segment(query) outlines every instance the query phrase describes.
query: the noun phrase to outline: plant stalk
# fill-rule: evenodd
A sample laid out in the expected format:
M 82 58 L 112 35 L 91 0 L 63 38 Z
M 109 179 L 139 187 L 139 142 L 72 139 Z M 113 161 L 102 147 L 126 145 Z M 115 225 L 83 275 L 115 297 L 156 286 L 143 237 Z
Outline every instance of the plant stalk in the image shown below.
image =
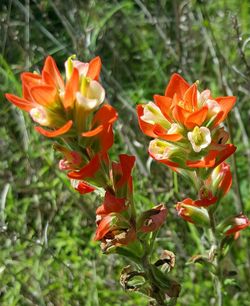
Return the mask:
M 217 304 L 218 306 L 222 306 L 223 304 L 222 281 L 220 265 L 219 258 L 220 260 L 220 254 L 219 254 L 217 238 L 216 231 L 216 225 L 214 216 L 214 212 L 210 211 L 209 214 L 211 230 L 211 243 L 212 241 L 211 251 L 214 253 L 210 255 L 216 270 L 214 274 L 213 272 L 214 287 L 216 294 L 217 300 Z

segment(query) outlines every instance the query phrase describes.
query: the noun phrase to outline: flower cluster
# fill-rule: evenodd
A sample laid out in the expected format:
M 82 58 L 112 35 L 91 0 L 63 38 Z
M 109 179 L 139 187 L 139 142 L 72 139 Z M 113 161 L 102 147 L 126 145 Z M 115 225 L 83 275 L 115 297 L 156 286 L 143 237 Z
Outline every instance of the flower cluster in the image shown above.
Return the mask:
M 112 125 L 117 118 L 117 114 L 114 108 L 106 104 L 101 106 L 105 99 L 105 91 L 98 81 L 101 67 L 101 61 L 99 57 L 95 58 L 88 63 L 83 63 L 75 59 L 72 55 L 65 63 L 66 80 L 64 81 L 62 76 L 59 71 L 55 62 L 52 57 L 48 56 L 41 73 L 36 73 L 25 72 L 21 74 L 22 86 L 22 97 L 18 97 L 12 94 L 6 94 L 6 98 L 12 103 L 21 109 L 29 113 L 32 118 L 39 125 L 35 127 L 37 131 L 47 137 L 81 138 L 81 146 L 91 146 L 91 152 L 87 152 L 92 155 L 99 152 L 108 150 L 112 145 L 113 139 Z
M 177 204 L 176 207 L 178 215 L 187 221 L 202 226 L 210 226 L 209 211 L 216 209 L 221 198 L 226 195 L 232 184 L 232 175 L 230 171 L 230 166 L 223 161 L 235 152 L 236 148 L 233 144 L 228 144 L 229 134 L 221 125 L 236 101 L 236 97 L 232 96 L 214 98 L 208 89 L 201 92 L 198 89 L 199 82 L 189 85 L 179 74 L 174 74 L 166 88 L 164 96 L 158 95 L 154 95 L 154 102 L 150 102 L 144 105 L 141 104 L 137 106 L 138 119 L 140 127 L 145 135 L 155 138 L 150 142 L 148 151 L 150 156 L 157 161 L 163 163 L 182 175 L 192 182 L 198 193 L 196 201 L 188 197 Z M 242 226 L 234 227 L 232 223 L 232 228 L 227 231 L 226 236 L 249 226 L 246 216 Z M 231 218 L 233 224 L 235 218 Z
M 228 113 L 236 101 L 236 97 L 223 97 L 213 98 L 209 90 L 202 91 L 201 94 L 198 90 L 198 81 L 190 86 L 179 74 L 174 74 L 171 78 L 165 92 L 164 96 L 154 95 L 154 103 L 150 102 L 145 105 L 138 105 L 137 109 L 139 122 L 142 131 L 147 135 L 155 139 L 150 142 L 149 149 L 149 153 L 152 158 L 173 168 L 193 169 L 198 168 L 212 168 L 220 164 L 236 150 L 235 146 L 226 143 L 228 139 L 228 133 L 218 125 L 226 118 Z
M 97 227 L 95 239 L 101 241 L 102 250 L 107 251 L 118 246 L 125 246 L 136 240 L 138 235 L 157 230 L 165 220 L 167 212 L 163 205 L 159 205 L 137 216 L 133 201 L 133 193 L 132 172 L 136 157 L 123 154 L 119 156 L 119 162 L 114 162 L 110 160 L 108 153 L 113 144 L 113 124 L 118 118 L 116 110 L 110 105 L 105 102 L 105 91 L 99 80 L 101 68 L 101 61 L 99 57 L 94 58 L 88 63 L 79 62 L 75 56 L 70 56 L 65 63 L 65 81 L 53 58 L 48 55 L 41 73 L 24 72 L 21 76 L 22 84 L 22 98 L 11 94 L 6 94 L 6 98 L 14 105 L 29 113 L 34 122 L 38 124 L 35 128 L 38 132 L 47 137 L 57 139 L 53 148 L 63 156 L 59 163 L 59 169 L 66 172 L 73 188 L 81 194 L 93 192 L 101 188 L 104 192 L 104 199 L 102 205 L 96 209 L 96 221 Z

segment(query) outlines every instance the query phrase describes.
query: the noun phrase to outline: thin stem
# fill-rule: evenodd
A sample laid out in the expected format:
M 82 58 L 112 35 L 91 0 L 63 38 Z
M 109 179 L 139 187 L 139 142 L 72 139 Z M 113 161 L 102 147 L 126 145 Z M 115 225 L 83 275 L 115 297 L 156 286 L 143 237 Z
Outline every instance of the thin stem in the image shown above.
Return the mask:
M 214 253 L 210 255 L 212 259 L 214 265 L 216 269 L 216 273 L 214 275 L 213 273 L 214 287 L 216 292 L 217 300 L 217 304 L 218 306 L 222 306 L 223 304 L 222 285 L 221 272 L 219 259 L 220 257 L 218 253 L 218 245 L 216 231 L 216 224 L 214 216 L 214 213 L 210 210 L 209 214 L 211 229 L 211 243 L 212 241 L 211 252 L 213 252 Z

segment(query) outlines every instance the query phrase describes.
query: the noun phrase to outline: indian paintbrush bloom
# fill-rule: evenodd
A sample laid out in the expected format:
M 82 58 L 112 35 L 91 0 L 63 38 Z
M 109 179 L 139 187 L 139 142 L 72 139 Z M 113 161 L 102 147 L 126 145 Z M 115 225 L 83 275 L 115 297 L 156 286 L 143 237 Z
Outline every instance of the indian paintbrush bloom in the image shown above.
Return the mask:
M 79 62 L 74 55 L 69 57 L 65 64 L 65 78 L 61 75 L 53 58 L 48 55 L 41 73 L 35 73 L 26 72 L 21 75 L 22 85 L 22 97 L 18 97 L 12 94 L 6 94 L 6 98 L 14 105 L 29 113 L 34 122 L 38 124 L 35 129 L 44 136 L 52 138 L 58 137 L 54 149 L 60 152 L 63 156 L 59 163 L 59 170 L 66 171 L 72 187 L 81 194 L 86 194 L 102 188 L 105 193 L 103 204 L 96 209 L 96 228 L 95 240 L 101 241 L 101 247 L 104 252 L 117 251 L 117 247 L 127 256 L 132 258 L 138 263 L 142 256 L 149 261 L 146 266 L 141 266 L 145 271 L 145 276 L 147 271 L 154 271 L 155 278 L 152 284 L 150 279 L 145 278 L 150 289 L 149 296 L 156 298 L 154 291 L 160 296 L 178 297 L 180 285 L 166 277 L 156 266 L 150 262 L 149 254 L 144 245 L 143 237 L 148 237 L 145 233 L 156 231 L 162 226 L 166 218 L 167 210 L 163 204 L 154 207 L 138 216 L 134 205 L 132 172 L 136 158 L 122 153 L 119 157 L 119 162 L 112 162 L 109 158 L 108 151 L 114 142 L 113 125 L 118 116 L 116 111 L 111 105 L 105 104 L 105 91 L 99 81 L 99 76 L 101 68 L 101 61 L 98 56 L 88 63 Z M 194 126 L 187 136 L 186 127 L 171 119 L 167 113 L 162 114 L 162 109 L 152 102 L 144 108 L 141 120 L 147 125 L 155 125 L 154 129 L 155 143 L 152 142 L 152 155 L 162 154 L 164 158 L 174 156 L 175 160 L 170 166 L 178 166 L 180 161 L 185 164 L 186 158 L 186 152 L 182 158 L 177 157 L 179 149 L 170 143 L 168 149 L 164 142 L 162 147 L 160 140 L 173 142 L 182 140 L 184 136 L 189 139 L 194 151 L 199 152 L 209 146 L 212 141 L 210 130 L 206 127 Z M 217 110 L 217 105 L 212 102 L 207 103 L 212 105 L 208 116 L 213 117 Z M 161 259 L 164 263 L 168 261 L 167 254 Z M 173 266 L 173 259 L 170 264 Z
M 222 162 L 229 156 L 234 153 L 236 148 L 230 144 L 226 144 L 228 137 L 228 133 L 217 126 L 225 119 L 237 99 L 233 96 L 213 98 L 209 90 L 206 90 L 200 93 L 198 90 L 198 81 L 190 86 L 179 74 L 174 74 L 171 78 L 165 92 L 164 96 L 154 95 L 154 103 L 150 102 L 145 105 L 138 105 L 137 110 L 140 128 L 148 136 L 155 138 L 150 144 L 149 149 L 149 153 L 152 158 L 171 167 L 188 169 L 193 168 L 211 168 L 215 167 Z
M 89 139 L 91 137 L 100 138 L 108 138 L 108 148 L 110 147 L 113 137 L 111 126 L 117 117 L 115 110 L 110 106 L 103 106 L 104 110 L 100 105 L 104 102 L 105 96 L 105 92 L 98 80 L 101 67 L 101 61 L 99 57 L 95 58 L 88 63 L 84 63 L 74 60 L 71 56 L 66 63 L 66 81 L 64 81 L 62 76 L 59 71 L 55 62 L 52 57 L 48 56 L 45 61 L 41 74 L 37 73 L 24 72 L 21 76 L 22 84 L 22 97 L 18 97 L 12 94 L 6 94 L 6 98 L 12 103 L 21 109 L 29 113 L 33 120 L 40 125 L 35 127 L 37 131 L 47 137 L 55 137 L 67 134 L 71 136 L 75 133 Z M 100 151 L 103 143 L 100 145 L 96 143 L 97 148 L 94 152 Z

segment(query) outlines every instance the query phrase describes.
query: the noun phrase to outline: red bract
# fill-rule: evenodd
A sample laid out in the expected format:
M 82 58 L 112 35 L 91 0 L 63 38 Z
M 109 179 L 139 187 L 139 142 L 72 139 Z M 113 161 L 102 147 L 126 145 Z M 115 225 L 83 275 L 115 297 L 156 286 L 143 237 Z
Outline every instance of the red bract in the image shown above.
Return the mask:
M 92 186 L 91 186 L 85 182 L 84 181 L 80 182 L 78 181 L 75 181 L 71 182 L 71 183 L 75 190 L 79 192 L 81 194 L 85 194 L 93 192 L 96 188 Z
M 217 166 L 225 160 L 235 152 L 237 148 L 232 144 L 222 144 L 220 145 L 213 145 L 212 150 L 210 150 L 206 156 L 199 160 L 194 161 L 190 160 L 187 161 L 186 164 L 189 168 L 213 168 Z
M 72 171 L 68 173 L 68 177 L 75 180 L 88 181 L 92 183 L 97 186 L 99 186 L 105 188 L 108 184 L 108 177 L 106 177 L 106 174 L 104 170 L 106 167 L 108 170 L 109 162 L 108 154 L 104 153 L 102 154 L 97 154 L 85 165 L 79 170 L 76 171 Z
M 124 198 L 118 198 L 110 192 L 108 191 L 106 191 L 103 204 L 99 207 L 97 208 L 96 213 L 98 215 L 103 216 L 113 212 L 119 213 L 127 209 L 129 207 L 127 206 L 126 205 L 126 199 Z
M 165 221 L 166 219 L 167 214 L 167 210 L 162 203 L 161 205 L 156 206 L 149 210 L 142 213 L 140 219 L 139 217 L 138 226 L 138 231 L 146 233 L 146 232 L 150 232 L 155 231 L 161 227 Z
M 115 109 L 110 105 L 106 104 L 97 111 L 93 118 L 90 131 L 84 132 L 83 131 L 82 136 L 87 138 L 87 146 L 91 146 L 91 150 L 96 153 L 101 152 L 106 152 L 113 144 L 114 139 L 113 135 L 112 124 L 118 119 L 118 115 Z
M 118 156 L 120 161 L 119 163 L 113 162 L 112 165 L 112 174 L 113 184 L 115 192 L 119 197 L 123 197 L 127 198 L 127 197 L 132 191 L 132 178 L 131 173 L 134 166 L 135 161 L 135 157 L 124 154 L 122 154 Z
M 101 221 L 97 221 L 98 226 L 96 231 L 95 240 L 102 240 L 102 249 L 105 251 L 112 247 L 118 246 L 127 245 L 132 242 L 136 239 L 136 233 L 134 228 L 127 219 L 122 216 L 121 214 L 117 213 L 110 213 L 102 218 Z
M 230 223 L 230 227 L 225 233 L 225 235 L 229 235 L 236 234 L 240 231 L 250 226 L 250 222 L 246 215 L 242 215 L 244 214 L 239 214 L 231 219 L 229 223 Z M 238 236 L 237 234 L 235 238 L 239 237 Z

